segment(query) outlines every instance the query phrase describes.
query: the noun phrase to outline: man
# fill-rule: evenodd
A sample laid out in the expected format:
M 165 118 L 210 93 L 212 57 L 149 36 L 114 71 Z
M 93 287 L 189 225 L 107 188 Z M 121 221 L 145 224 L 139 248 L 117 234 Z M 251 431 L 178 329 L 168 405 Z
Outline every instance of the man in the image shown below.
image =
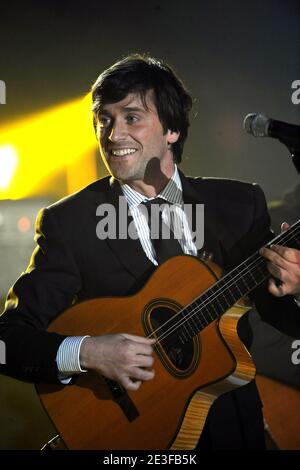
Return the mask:
M 96 337 L 66 337 L 45 331 L 50 321 L 74 302 L 101 296 L 129 295 L 140 289 L 155 269 L 159 255 L 151 241 L 149 227 L 142 214 L 143 203 L 157 196 L 178 207 L 178 219 L 182 222 L 183 235 L 179 242 L 184 253 L 197 256 L 197 248 L 192 239 L 185 215 L 181 208 L 183 203 L 205 204 L 205 241 L 203 249 L 225 270 L 229 270 L 266 242 L 270 237 L 268 216 L 262 191 L 256 185 L 224 180 L 187 178 L 179 172 L 175 164 L 180 162 L 189 123 L 188 114 L 191 107 L 191 98 L 170 67 L 152 58 L 133 55 L 115 64 L 100 75 L 92 89 L 94 124 L 102 158 L 113 178 L 105 178 L 42 211 L 38 216 L 36 240 L 38 244 L 26 273 L 19 278 L 9 293 L 0 328 L 0 333 L 7 346 L 7 364 L 2 367 L 3 372 L 25 380 L 51 382 L 68 382 L 71 376 L 86 370 L 94 370 L 105 376 L 118 382 L 128 390 L 137 390 L 146 380 L 155 380 L 153 352 L 153 340 L 130 335 L 130 332 Z M 211 410 L 199 444 L 199 448 L 260 448 L 264 447 L 262 417 L 259 398 L 254 383 L 235 392 L 224 395 L 216 401 Z M 256 292 L 255 300 L 266 320 L 278 324 L 285 331 L 298 328 L 300 311 L 292 296 L 300 297 L 300 251 L 276 247 L 263 253 L 270 261 L 270 272 L 283 282 L 279 285 L 272 279 L 269 285 L 270 295 L 264 286 Z M 99 239 L 96 235 L 96 209 L 109 202 L 118 210 L 119 195 L 125 197 L 138 235 L 137 239 Z M 244 340 L 250 342 L 248 331 L 244 328 Z

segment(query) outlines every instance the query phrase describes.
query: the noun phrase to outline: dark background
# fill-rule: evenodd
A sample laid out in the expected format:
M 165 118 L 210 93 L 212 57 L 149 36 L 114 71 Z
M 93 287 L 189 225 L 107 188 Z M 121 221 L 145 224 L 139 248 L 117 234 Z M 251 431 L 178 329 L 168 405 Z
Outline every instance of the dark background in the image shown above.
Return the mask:
M 260 183 L 269 200 L 279 198 L 284 190 L 299 181 L 286 148 L 274 139 L 255 139 L 243 132 L 242 123 L 246 113 L 261 111 L 276 119 L 300 124 L 300 105 L 294 105 L 291 100 L 291 83 L 300 78 L 300 0 L 254 0 L 246 2 L 236 0 L 146 1 L 55 1 L 0 2 L 0 79 L 7 83 L 7 105 L 0 105 L 0 126 L 12 122 L 17 118 L 84 95 L 102 70 L 129 52 L 147 52 L 170 63 L 186 83 L 195 100 L 189 139 L 186 145 L 182 168 L 187 174 L 236 178 Z M 0 448 L 38 448 L 53 432 L 38 404 L 32 387 L 7 378 L 1 377 L 0 417 L 1 421 Z M 66 140 L 72 139 L 72 135 L 66 135 Z
M 0 78 L 7 84 L 7 104 L 0 107 L 0 125 L 20 116 L 84 95 L 100 72 L 116 60 L 130 52 L 148 52 L 169 62 L 184 80 L 196 101 L 189 140 L 186 146 L 183 169 L 191 174 L 214 175 L 256 181 L 262 185 L 269 199 L 279 198 L 285 188 L 296 182 L 298 178 L 285 147 L 273 139 L 254 139 L 242 130 L 243 117 L 248 113 L 262 111 L 273 118 L 293 123 L 300 123 L 300 107 L 291 103 L 291 83 L 300 77 L 300 2 L 296 0 L 253 0 L 248 2 L 213 0 L 187 0 L 183 2 L 126 0 L 120 1 L 54 1 L 29 1 L 0 5 Z M 72 135 L 66 135 L 66 139 L 72 139 Z

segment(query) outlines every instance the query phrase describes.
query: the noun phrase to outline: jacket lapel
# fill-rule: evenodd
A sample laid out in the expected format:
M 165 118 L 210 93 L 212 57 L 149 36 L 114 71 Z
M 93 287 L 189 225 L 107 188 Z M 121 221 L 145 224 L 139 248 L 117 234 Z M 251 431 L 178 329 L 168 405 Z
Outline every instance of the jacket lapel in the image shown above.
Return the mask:
M 222 240 L 222 235 L 224 231 L 224 227 L 220 223 L 209 202 L 204 188 L 201 182 L 201 178 L 197 179 L 193 183 L 179 170 L 183 192 L 183 199 L 185 204 L 192 204 L 192 223 L 193 221 L 192 229 L 195 234 L 196 227 L 195 225 L 196 217 L 196 204 L 204 204 L 204 243 L 201 249 L 198 250 L 198 257 L 201 258 L 205 252 L 211 254 L 212 254 L 212 261 L 221 267 L 224 266 Z M 197 183 L 197 188 L 195 187 Z
M 128 214 L 128 205 L 119 184 L 117 180 L 110 178 L 107 188 L 97 194 L 96 202 L 95 215 L 98 206 L 105 203 L 110 204 L 115 208 L 116 222 L 116 238 L 109 237 L 105 239 L 105 241 L 127 270 L 138 280 L 146 278 L 149 274 L 149 271 L 153 271 L 155 267 L 151 261 L 147 257 L 138 238 L 134 239 L 128 235 L 128 227 L 135 231 L 135 228 L 132 216 Z M 122 235 L 125 238 L 119 238 L 120 228 Z M 96 225 L 100 219 L 96 214 Z M 120 220 L 125 223 L 121 223 L 122 227 L 120 227 Z

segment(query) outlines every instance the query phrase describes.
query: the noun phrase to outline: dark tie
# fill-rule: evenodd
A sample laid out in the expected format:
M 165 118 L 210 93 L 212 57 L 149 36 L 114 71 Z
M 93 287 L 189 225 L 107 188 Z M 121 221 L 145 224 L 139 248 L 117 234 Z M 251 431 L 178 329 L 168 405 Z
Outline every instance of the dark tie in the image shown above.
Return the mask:
M 147 208 L 148 222 L 150 233 L 150 237 L 156 253 L 156 259 L 159 264 L 174 256 L 184 254 L 179 242 L 175 237 L 173 230 L 164 223 L 162 219 L 162 210 L 164 205 L 171 205 L 167 201 L 161 198 L 157 198 L 141 203 Z M 152 205 L 156 205 L 155 209 Z

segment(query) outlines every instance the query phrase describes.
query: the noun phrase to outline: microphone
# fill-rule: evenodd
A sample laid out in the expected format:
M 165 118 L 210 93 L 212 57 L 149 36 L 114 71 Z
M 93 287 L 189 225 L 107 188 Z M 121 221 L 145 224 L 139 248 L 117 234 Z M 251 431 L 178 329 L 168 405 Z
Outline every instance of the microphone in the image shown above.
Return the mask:
M 300 125 L 291 124 L 280 121 L 274 120 L 265 115 L 261 113 L 256 114 L 254 113 L 249 113 L 245 118 L 243 122 L 243 126 L 246 131 L 250 134 L 255 137 L 271 137 L 277 139 L 288 147 L 290 151 L 300 150 Z

